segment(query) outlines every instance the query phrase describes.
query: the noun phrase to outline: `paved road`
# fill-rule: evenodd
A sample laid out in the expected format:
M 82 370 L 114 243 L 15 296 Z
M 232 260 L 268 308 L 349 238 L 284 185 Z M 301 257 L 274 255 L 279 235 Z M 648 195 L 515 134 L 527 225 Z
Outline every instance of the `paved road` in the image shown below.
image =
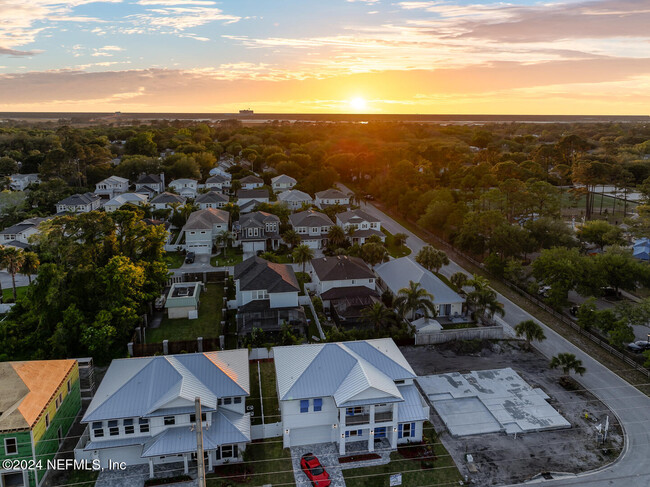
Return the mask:
M 582 386 L 589 390 L 608 406 L 618 417 L 624 429 L 626 441 L 625 449 L 618 461 L 611 466 L 594 472 L 552 480 L 542 481 L 544 485 L 562 486 L 569 485 L 582 485 L 590 487 L 618 486 L 633 487 L 648 487 L 650 483 L 650 463 L 647 458 L 650 451 L 650 398 L 642 393 L 571 343 L 502 295 L 498 294 L 499 301 L 503 303 L 506 314 L 502 323 L 511 327 L 524 320 L 532 319 L 543 327 L 547 339 L 540 344 L 535 343 L 536 348 L 548 358 L 560 352 L 571 352 L 582 361 L 587 371 L 582 377 L 576 377 Z M 380 219 L 383 227 L 392 233 L 402 232 L 408 235 L 407 244 L 415 253 L 425 245 L 424 241 L 406 229 L 387 215 L 372 205 L 363 203 L 363 210 Z M 456 272 L 465 270 L 453 261 L 448 265 L 440 271 L 447 277 Z M 343 191 L 353 192 L 343 185 L 339 185 Z

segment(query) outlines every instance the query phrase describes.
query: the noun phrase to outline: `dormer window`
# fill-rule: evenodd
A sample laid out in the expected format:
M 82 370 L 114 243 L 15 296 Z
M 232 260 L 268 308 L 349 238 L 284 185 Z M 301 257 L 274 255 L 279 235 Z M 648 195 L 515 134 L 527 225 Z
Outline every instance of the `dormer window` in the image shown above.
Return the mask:
M 165 416 L 164 419 L 164 425 L 167 426 L 175 425 L 175 416 Z

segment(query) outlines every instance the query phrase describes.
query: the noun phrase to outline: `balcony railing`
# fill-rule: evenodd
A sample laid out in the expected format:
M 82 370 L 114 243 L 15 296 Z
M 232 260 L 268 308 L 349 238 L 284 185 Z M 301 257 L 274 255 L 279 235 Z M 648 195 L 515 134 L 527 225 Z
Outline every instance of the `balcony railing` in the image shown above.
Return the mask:
M 375 421 L 376 423 L 381 422 L 392 422 L 393 418 L 393 416 L 392 411 L 385 411 L 383 412 L 375 412 Z
M 370 414 L 358 414 L 351 416 L 345 416 L 345 425 L 351 425 L 368 424 L 370 421 Z M 392 411 L 387 411 L 383 412 L 375 412 L 375 423 L 384 422 L 392 422 L 393 418 Z

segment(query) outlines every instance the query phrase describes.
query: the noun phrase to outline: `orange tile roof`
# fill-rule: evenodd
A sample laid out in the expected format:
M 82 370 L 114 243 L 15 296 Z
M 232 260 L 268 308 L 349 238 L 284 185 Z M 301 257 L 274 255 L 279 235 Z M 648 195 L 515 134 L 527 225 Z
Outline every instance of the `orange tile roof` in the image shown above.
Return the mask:
M 76 363 L 76 361 L 71 359 L 65 360 L 54 360 L 19 362 L 11 362 L 11 365 L 24 383 L 28 387 L 29 392 L 20 404 L 18 409 L 30 426 L 33 426 L 43 411 Z

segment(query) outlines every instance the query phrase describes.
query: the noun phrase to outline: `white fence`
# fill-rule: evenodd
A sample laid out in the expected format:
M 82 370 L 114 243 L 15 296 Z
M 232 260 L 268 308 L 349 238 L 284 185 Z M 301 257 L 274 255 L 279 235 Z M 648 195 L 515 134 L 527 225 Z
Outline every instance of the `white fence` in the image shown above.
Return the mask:
M 269 350 L 265 348 L 252 348 L 249 353 L 249 360 L 251 361 L 258 360 L 273 359 L 274 355 L 272 349 Z
M 282 435 L 282 422 L 277 422 L 277 423 L 254 425 L 251 426 L 251 439 L 253 440 L 270 438 L 281 437 Z
M 499 340 L 504 338 L 504 331 L 502 326 L 491 326 L 489 327 L 465 328 L 446 330 L 441 330 L 422 333 L 416 333 L 415 338 L 415 345 L 437 344 L 458 340 L 471 340 L 475 339 L 486 340 Z

